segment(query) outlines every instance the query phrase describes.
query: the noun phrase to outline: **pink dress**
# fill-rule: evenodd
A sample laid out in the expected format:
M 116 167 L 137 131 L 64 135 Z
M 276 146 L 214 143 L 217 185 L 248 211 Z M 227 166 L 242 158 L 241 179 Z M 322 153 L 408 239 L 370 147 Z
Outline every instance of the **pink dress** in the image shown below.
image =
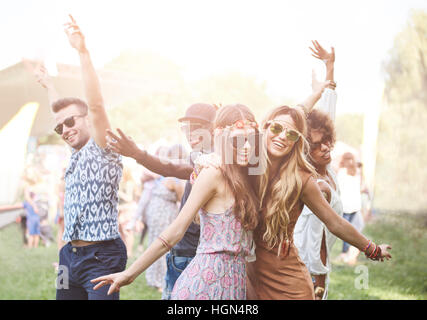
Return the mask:
M 196 255 L 177 280 L 171 295 L 172 300 L 242 300 L 246 299 L 246 271 L 245 258 L 254 252 L 252 233 L 244 230 L 230 208 L 225 212 L 221 214 L 212 214 L 202 209 L 199 211 L 201 228 L 199 244 L 197 250 Z

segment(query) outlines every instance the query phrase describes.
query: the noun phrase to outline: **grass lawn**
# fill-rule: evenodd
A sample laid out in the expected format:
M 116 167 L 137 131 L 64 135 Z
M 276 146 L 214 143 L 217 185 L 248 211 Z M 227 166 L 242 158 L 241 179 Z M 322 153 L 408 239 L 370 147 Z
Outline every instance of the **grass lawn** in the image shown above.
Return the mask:
M 382 263 L 369 261 L 361 254 L 356 266 L 348 266 L 341 263 L 333 263 L 333 271 L 331 275 L 329 291 L 329 299 L 354 299 L 358 300 L 389 299 L 427 299 L 427 248 L 426 217 L 401 215 L 389 215 L 380 217 L 365 227 L 364 234 L 378 243 L 388 243 L 393 246 L 392 252 L 393 260 Z M 57 248 L 54 244 L 47 248 L 42 246 L 36 249 L 27 249 L 22 246 L 21 234 L 17 224 L 12 224 L 0 231 L 0 299 L 55 299 L 55 282 L 56 274 L 52 265 L 58 258 Z M 121 289 L 121 300 L 144 300 L 148 299 L 157 300 L 162 296 L 157 290 L 147 286 L 144 274 L 131 285 Z M 356 289 L 355 282 L 360 275 L 356 272 L 358 266 L 367 266 L 368 276 L 368 289 Z M 332 259 L 340 253 L 342 243 L 339 239 L 333 248 Z M 128 266 L 136 259 L 135 257 L 128 260 Z
M 329 294 L 328 299 L 335 300 L 374 300 L 378 299 L 385 300 L 423 300 L 427 299 L 427 223 L 427 216 L 421 216 L 390 214 L 378 217 L 372 222 L 366 225 L 363 234 L 368 238 L 374 240 L 377 244 L 386 243 L 392 245 L 392 260 L 385 262 L 376 262 L 366 259 L 363 253 L 359 255 L 356 266 L 349 266 L 342 263 L 333 263 L 330 279 Z M 356 270 L 366 265 L 368 273 L 368 289 L 356 289 L 355 282 L 360 275 L 360 271 Z M 332 257 L 337 257 L 342 248 L 342 242 L 339 238 L 333 248 Z
M 0 300 L 8 299 L 13 300 L 31 300 L 35 299 L 40 300 L 55 299 L 56 289 L 55 290 L 56 274 L 53 263 L 58 261 L 58 253 L 56 243 L 48 247 L 40 246 L 35 249 L 24 248 L 22 244 L 22 236 L 18 225 L 14 223 L 0 230 L 0 273 Z M 146 285 L 145 276 L 145 272 L 131 285 L 120 290 L 121 299 L 126 300 L 160 300 L 161 294 L 155 289 Z M 134 253 L 134 257 L 128 260 L 128 267 L 136 258 Z M 134 252 L 136 253 L 136 244 Z

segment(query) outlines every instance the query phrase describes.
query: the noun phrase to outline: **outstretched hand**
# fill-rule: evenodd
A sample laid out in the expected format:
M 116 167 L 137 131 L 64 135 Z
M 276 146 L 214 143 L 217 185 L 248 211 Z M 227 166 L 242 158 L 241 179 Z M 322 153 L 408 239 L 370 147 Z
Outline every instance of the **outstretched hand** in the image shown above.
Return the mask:
M 314 49 L 310 47 L 308 48 L 313 52 L 312 56 L 323 61 L 326 64 L 330 63 L 334 63 L 335 59 L 335 52 L 333 47 L 331 47 L 331 52 L 326 51 L 315 39 L 314 41 L 312 41 L 314 48 Z
M 86 51 L 85 39 L 83 34 L 80 29 L 75 20 L 71 15 L 69 15 L 70 19 L 70 21 L 64 24 L 64 30 L 67 35 L 67 36 L 72 47 L 76 49 L 78 52 L 82 52 Z
M 107 134 L 106 138 L 107 140 L 107 146 L 113 151 L 127 157 L 135 158 L 136 154 L 140 150 L 136 144 L 130 136 L 126 136 L 118 127 L 117 132 L 119 133 L 119 137 L 115 134 L 109 129 L 106 130 Z
M 381 257 L 378 258 L 379 261 L 383 262 L 384 260 L 385 259 L 390 260 L 392 257 L 388 250 L 390 250 L 393 248 L 390 245 L 386 244 L 382 244 L 378 246 L 381 248 Z
M 109 295 L 115 292 L 119 292 L 121 287 L 124 286 L 128 285 L 132 283 L 131 277 L 124 272 L 120 272 L 118 273 L 110 274 L 108 275 L 99 277 L 91 280 L 92 284 L 99 283 L 93 287 L 94 291 L 104 286 L 109 284 L 110 286 L 107 295 Z
M 52 86 L 52 80 L 49 75 L 47 70 L 44 65 L 40 64 L 33 71 L 37 81 L 40 85 L 46 89 L 50 89 Z

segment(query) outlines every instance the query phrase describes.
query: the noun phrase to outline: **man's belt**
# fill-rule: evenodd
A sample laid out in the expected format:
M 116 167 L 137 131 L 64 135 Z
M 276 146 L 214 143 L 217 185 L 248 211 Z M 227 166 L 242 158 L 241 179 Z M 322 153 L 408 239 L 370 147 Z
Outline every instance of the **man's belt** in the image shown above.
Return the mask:
M 173 256 L 186 257 L 194 257 L 196 254 L 196 250 L 188 249 L 176 249 L 172 248 L 170 251 Z

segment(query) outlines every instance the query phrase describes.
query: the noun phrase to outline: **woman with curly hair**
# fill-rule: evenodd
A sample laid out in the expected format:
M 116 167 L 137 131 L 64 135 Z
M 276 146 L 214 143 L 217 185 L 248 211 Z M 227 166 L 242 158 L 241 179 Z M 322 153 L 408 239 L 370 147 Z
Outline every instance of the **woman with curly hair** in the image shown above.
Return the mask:
M 312 277 L 314 286 L 316 299 L 326 299 L 331 268 L 330 259 L 330 253 L 336 240 L 336 236 L 330 232 L 322 221 L 305 205 L 296 224 L 294 232 L 294 240 L 300 256 Z M 321 111 L 317 110 L 313 110 L 307 118 L 308 132 L 307 139 L 310 145 L 310 150 L 309 161 L 315 167 L 317 175 L 317 183 L 324 197 L 339 216 L 343 216 L 343 209 L 336 175 L 330 164 L 332 159 L 330 154 L 333 148 L 335 141 L 335 131 L 333 122 L 329 116 Z
M 336 138 L 334 119 L 336 108 L 336 94 L 334 86 L 325 89 L 317 109 L 310 112 L 307 117 L 307 137 L 310 147 L 309 162 L 315 167 L 317 175 L 317 182 L 323 195 L 330 205 L 339 216 L 343 216 L 343 209 L 337 177 L 331 166 L 331 152 L 334 146 Z M 315 296 L 316 299 L 327 299 L 328 294 L 329 274 L 331 271 L 330 254 L 333 246 L 336 241 L 336 236 L 330 232 L 323 222 L 305 205 L 296 224 L 294 231 L 294 241 L 299 253 L 300 257 L 306 265 L 313 281 Z M 334 71 L 334 62 L 335 58 L 334 51 L 328 53 L 318 44 L 316 52 L 321 60 L 325 61 L 326 67 L 327 80 L 333 81 Z M 315 78 L 312 83 L 316 83 Z

